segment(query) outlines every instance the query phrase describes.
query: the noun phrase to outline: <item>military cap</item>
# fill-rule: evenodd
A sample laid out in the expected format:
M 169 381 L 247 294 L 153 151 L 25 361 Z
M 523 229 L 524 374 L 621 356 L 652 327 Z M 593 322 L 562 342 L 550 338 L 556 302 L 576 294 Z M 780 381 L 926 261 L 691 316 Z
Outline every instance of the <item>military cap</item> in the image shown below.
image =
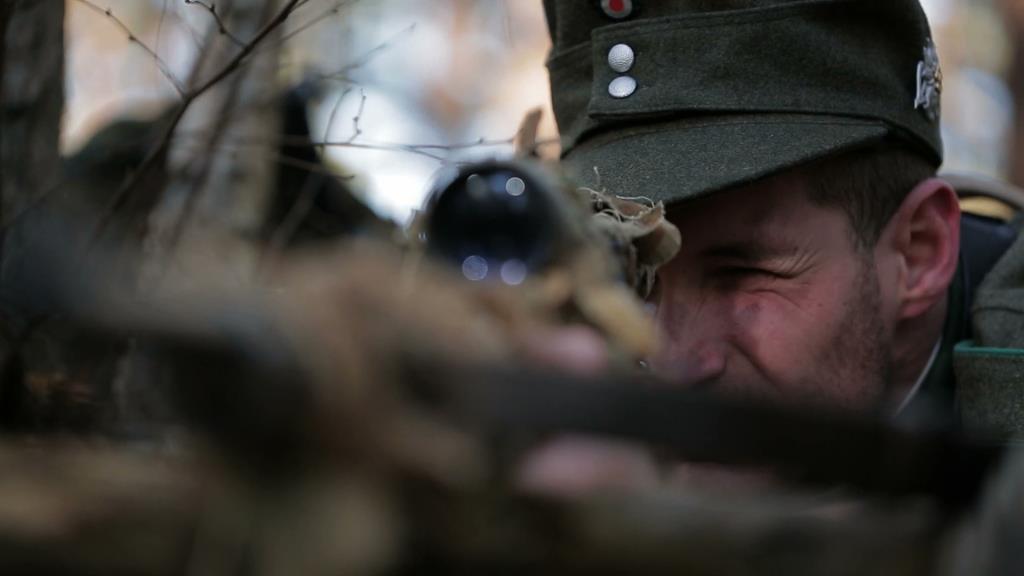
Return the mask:
M 733 187 L 818 159 L 889 139 L 913 147 L 938 167 L 943 157 L 938 118 L 941 74 L 929 26 L 918 0 L 543 0 L 553 47 L 548 59 L 553 107 L 562 138 L 563 164 L 581 183 L 622 195 L 644 196 L 670 203 Z

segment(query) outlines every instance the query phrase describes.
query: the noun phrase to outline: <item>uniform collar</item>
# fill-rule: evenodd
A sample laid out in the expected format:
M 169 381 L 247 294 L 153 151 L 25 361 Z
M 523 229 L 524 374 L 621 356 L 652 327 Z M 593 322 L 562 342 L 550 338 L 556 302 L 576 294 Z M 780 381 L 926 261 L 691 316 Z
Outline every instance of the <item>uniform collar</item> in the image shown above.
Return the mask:
M 966 293 L 966 269 L 961 255 L 956 275 L 948 293 L 948 306 L 942 333 L 926 372 L 916 386 L 916 391 L 905 403 L 896 416 L 897 421 L 926 421 L 935 424 L 953 426 L 958 424 L 956 404 L 956 388 L 953 367 L 953 350 L 956 344 L 967 337 L 969 322 L 968 315 L 970 307 Z

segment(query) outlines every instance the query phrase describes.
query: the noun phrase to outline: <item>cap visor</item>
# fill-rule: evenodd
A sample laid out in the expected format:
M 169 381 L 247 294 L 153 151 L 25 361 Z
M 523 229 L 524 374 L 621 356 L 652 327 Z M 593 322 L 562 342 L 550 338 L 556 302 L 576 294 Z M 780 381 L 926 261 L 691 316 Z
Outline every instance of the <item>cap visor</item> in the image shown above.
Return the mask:
M 815 115 L 746 116 L 704 116 L 619 129 L 590 138 L 572 150 L 563 160 L 563 165 L 579 184 L 626 197 L 642 196 L 670 204 L 748 183 L 792 167 L 882 140 L 890 130 L 881 122 Z

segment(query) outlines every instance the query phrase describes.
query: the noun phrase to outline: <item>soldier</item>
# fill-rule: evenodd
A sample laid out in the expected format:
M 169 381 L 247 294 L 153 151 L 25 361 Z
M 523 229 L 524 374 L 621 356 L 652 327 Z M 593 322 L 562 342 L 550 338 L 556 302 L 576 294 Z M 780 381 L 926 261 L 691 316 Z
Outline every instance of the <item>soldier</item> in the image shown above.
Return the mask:
M 564 166 L 586 186 L 665 202 L 684 239 L 681 253 L 661 270 L 653 299 L 664 346 L 651 365 L 672 381 L 743 394 L 909 418 L 926 411 L 952 424 L 980 405 L 1024 405 L 1015 390 L 1024 386 L 1024 243 L 1000 223 L 962 215 L 955 189 L 935 174 L 943 159 L 939 127 L 941 72 L 927 20 L 917 0 L 871 2 L 864 0 L 544 0 L 553 47 L 548 63 L 553 106 L 562 137 Z M 1008 411 L 984 422 L 1009 431 L 1023 426 Z M 986 245 L 977 256 L 961 247 Z

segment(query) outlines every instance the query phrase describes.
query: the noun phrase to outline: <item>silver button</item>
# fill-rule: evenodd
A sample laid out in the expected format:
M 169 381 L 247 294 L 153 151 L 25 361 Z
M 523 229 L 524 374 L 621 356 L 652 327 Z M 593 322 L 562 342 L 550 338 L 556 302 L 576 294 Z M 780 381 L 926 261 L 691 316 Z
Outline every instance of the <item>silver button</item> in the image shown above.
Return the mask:
M 608 53 L 608 63 L 612 70 L 621 73 L 625 73 L 631 69 L 635 60 L 634 52 L 630 46 L 621 43 L 613 46 Z
M 618 76 L 609 85 L 608 90 L 610 95 L 615 98 L 624 98 L 633 94 L 637 87 L 637 83 L 635 79 L 630 76 Z

